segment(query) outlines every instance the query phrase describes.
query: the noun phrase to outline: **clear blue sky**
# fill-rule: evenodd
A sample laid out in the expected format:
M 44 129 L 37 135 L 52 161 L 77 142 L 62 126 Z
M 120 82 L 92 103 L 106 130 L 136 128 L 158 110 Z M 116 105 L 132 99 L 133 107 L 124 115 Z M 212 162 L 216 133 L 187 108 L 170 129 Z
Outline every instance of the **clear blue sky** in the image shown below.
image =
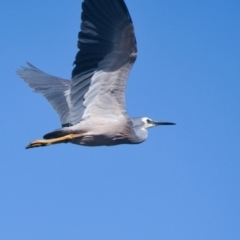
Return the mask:
M 193 1 L 125 0 L 134 22 L 139 54 L 131 73 L 127 88 L 127 108 L 130 116 L 148 116 L 155 120 L 163 120 L 177 122 L 176 126 L 161 127 L 150 129 L 148 140 L 140 145 L 125 145 L 113 147 L 99 147 L 91 148 L 66 144 L 27 150 L 23 149 L 30 141 L 40 138 L 46 133 L 59 127 L 60 123 L 57 115 L 43 97 L 34 93 L 15 73 L 16 69 L 27 61 L 48 73 L 68 79 L 71 75 L 72 65 L 77 49 L 76 45 L 80 22 L 81 1 L 56 0 L 48 1 L 25 0 L 19 1 L 10 0 L 0 2 L 1 58 L 1 83 L 0 96 L 1 100 L 0 189 L 0 240 L 7 240 L 94 240 L 98 239 L 111 240 L 156 240 L 240 240 L 240 63 L 240 1 L 232 0 Z

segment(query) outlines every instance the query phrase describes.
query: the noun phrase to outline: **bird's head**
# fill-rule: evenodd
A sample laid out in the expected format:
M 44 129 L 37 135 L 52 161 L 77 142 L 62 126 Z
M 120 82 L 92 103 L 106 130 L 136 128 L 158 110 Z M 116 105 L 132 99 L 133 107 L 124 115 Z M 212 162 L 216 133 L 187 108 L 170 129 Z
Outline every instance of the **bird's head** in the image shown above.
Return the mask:
M 175 125 L 175 123 L 169 122 L 158 121 L 154 121 L 151 119 L 147 117 L 142 117 L 144 118 L 138 118 L 138 121 L 137 122 L 139 127 L 143 127 L 142 128 L 146 129 L 157 126 L 164 125 Z
M 133 129 L 135 133 L 135 137 L 133 141 L 134 142 L 139 143 L 144 141 L 147 139 L 148 133 L 147 129 L 153 127 L 163 125 L 175 125 L 175 123 L 169 122 L 165 122 L 153 121 L 152 119 L 145 117 L 141 118 L 131 118 L 133 126 Z

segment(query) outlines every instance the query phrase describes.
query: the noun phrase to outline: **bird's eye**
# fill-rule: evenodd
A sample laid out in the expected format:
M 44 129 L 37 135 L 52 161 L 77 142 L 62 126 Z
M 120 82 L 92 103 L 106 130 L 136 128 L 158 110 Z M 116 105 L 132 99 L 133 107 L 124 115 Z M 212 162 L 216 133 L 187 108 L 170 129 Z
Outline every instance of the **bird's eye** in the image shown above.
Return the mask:
M 151 121 L 152 120 L 148 119 L 146 120 L 149 125 L 151 122 Z

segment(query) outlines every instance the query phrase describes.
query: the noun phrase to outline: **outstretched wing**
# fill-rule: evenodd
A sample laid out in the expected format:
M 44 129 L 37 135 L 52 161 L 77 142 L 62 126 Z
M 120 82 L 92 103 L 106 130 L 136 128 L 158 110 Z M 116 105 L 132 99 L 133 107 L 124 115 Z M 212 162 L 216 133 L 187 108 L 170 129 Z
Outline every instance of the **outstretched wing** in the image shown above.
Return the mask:
M 125 106 L 125 91 L 126 83 L 129 73 L 137 55 L 137 50 L 133 24 L 127 8 L 123 0 L 84 0 L 82 7 L 83 11 L 81 17 L 82 21 L 81 26 L 81 30 L 79 34 L 78 46 L 80 50 L 77 54 L 74 62 L 75 66 L 72 72 L 71 91 L 71 101 L 72 107 L 70 111 L 70 120 L 71 124 L 76 124 L 83 118 L 91 116 L 111 117 L 126 113 Z
M 34 89 L 36 93 L 41 93 L 49 102 L 59 115 L 62 125 L 68 124 L 70 121 L 70 110 L 71 106 L 70 99 L 70 81 L 47 74 L 28 63 L 29 68 L 23 66 L 22 69 L 17 70 L 17 74 L 32 88 Z

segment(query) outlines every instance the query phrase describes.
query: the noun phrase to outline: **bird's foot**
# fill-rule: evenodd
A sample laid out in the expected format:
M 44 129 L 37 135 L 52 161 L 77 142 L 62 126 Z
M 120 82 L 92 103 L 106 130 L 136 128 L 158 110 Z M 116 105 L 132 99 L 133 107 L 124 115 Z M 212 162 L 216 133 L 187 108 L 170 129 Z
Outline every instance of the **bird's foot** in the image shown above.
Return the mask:
M 26 149 L 38 147 L 48 146 L 49 145 L 53 143 L 51 143 L 47 140 L 37 140 L 33 142 L 31 142 L 25 147 Z

